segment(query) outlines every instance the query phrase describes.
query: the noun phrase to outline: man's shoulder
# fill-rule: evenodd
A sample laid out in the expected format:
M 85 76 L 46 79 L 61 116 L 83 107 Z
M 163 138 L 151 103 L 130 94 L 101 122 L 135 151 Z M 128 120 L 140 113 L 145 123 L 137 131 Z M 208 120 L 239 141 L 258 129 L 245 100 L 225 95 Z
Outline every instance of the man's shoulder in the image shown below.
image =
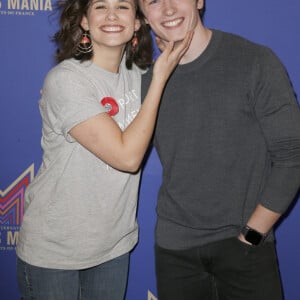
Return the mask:
M 142 74 L 142 82 L 144 83 L 149 82 L 150 79 L 151 81 L 153 70 L 153 65 L 149 66 Z
M 271 48 L 256 41 L 254 41 L 247 37 L 234 33 L 227 32 L 216 30 L 215 33 L 220 36 L 221 43 L 219 48 L 225 55 L 229 55 L 230 58 L 234 56 L 246 58 L 246 57 L 251 60 L 263 60 L 266 58 L 274 57 L 275 56 Z
M 142 75 L 141 89 L 142 103 L 144 99 L 148 90 L 149 86 L 151 82 L 152 76 L 153 66 L 149 66 L 149 67 Z
M 227 43 L 230 46 L 237 46 L 244 47 L 255 48 L 259 49 L 260 48 L 265 48 L 266 46 L 254 41 L 249 38 L 248 38 L 236 33 L 222 31 L 220 30 L 214 30 L 214 33 L 220 36 L 221 36 L 223 43 Z

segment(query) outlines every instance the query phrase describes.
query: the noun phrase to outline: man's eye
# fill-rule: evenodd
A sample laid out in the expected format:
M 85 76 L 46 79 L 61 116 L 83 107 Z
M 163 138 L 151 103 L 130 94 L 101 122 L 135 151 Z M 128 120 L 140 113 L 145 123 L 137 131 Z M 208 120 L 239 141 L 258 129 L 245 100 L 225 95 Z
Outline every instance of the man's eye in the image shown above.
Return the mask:
M 122 9 L 126 10 L 130 9 L 129 6 L 124 5 L 120 5 L 119 4 L 118 9 L 121 9 L 124 10 Z

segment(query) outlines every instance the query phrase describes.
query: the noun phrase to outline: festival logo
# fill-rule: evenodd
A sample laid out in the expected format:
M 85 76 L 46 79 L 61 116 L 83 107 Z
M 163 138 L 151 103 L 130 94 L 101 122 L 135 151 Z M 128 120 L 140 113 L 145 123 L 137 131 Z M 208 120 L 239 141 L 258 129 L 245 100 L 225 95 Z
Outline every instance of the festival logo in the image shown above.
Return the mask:
M 52 1 L 54 0 L 0 0 L 0 15 L 11 16 L 35 16 L 36 13 L 41 12 L 47 12 L 52 11 Z
M 158 300 L 157 297 L 155 297 L 148 289 L 148 300 Z
M 111 116 L 112 116 L 116 115 L 119 111 L 119 107 L 117 102 L 114 98 L 110 97 L 104 97 L 100 102 L 106 109 L 108 114 Z
M 19 231 L 23 216 L 24 202 L 24 196 L 26 188 L 30 184 L 34 177 L 34 163 L 29 168 L 22 173 L 9 187 L 4 190 L 5 191 L 0 190 L 0 251 L 7 250 L 14 250 L 17 244 Z

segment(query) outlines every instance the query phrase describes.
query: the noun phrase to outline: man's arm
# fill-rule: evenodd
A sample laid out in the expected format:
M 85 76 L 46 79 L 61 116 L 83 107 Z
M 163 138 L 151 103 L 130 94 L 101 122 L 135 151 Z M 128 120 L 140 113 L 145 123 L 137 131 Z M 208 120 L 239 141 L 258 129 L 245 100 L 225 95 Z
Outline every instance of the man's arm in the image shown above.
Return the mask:
M 280 217 L 282 215 L 279 213 L 277 213 L 266 208 L 259 204 L 254 211 L 247 223 L 247 225 L 251 228 L 264 235 L 267 235 L 268 233 L 273 227 Z M 250 244 L 247 240 L 246 242 L 244 235 L 240 232 L 239 239 L 242 241 L 246 243 Z
M 254 110 L 267 146 L 271 167 L 266 183 L 262 190 L 260 203 L 256 207 L 252 214 L 245 225 L 261 234 L 267 234 L 273 227 L 281 216 L 286 210 L 294 198 L 299 188 L 300 182 L 300 110 L 287 74 L 283 66 L 277 57 L 270 50 L 264 51 L 257 63 L 257 72 L 254 76 L 256 89 L 253 98 L 255 101 Z M 240 234 L 239 238 L 245 242 L 244 234 Z

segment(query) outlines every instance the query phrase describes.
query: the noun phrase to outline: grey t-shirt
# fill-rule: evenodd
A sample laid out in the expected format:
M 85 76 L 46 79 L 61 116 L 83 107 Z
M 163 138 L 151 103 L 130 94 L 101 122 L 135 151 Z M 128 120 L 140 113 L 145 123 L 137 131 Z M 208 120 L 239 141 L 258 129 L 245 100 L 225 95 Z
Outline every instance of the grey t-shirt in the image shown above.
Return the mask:
M 140 102 L 141 71 L 134 65 L 132 70 L 127 70 L 123 60 L 118 74 L 108 72 L 89 62 L 81 63 L 71 58 L 59 64 L 50 71 L 45 80 L 42 99 L 40 101 L 40 110 L 43 122 L 42 136 L 43 160 L 37 175 L 26 191 L 25 198 L 25 212 L 17 248 L 17 255 L 26 262 L 40 267 L 66 269 L 78 269 L 91 267 L 114 258 L 131 250 L 137 242 L 138 234 L 138 227 L 136 221 L 136 210 L 138 189 L 140 173 L 134 174 L 119 171 L 109 166 L 87 150 L 72 138 L 68 133 L 75 125 L 107 110 L 100 102 L 105 97 L 113 97 L 117 102 L 120 111 L 113 117 L 123 131 L 133 119 L 140 109 Z

